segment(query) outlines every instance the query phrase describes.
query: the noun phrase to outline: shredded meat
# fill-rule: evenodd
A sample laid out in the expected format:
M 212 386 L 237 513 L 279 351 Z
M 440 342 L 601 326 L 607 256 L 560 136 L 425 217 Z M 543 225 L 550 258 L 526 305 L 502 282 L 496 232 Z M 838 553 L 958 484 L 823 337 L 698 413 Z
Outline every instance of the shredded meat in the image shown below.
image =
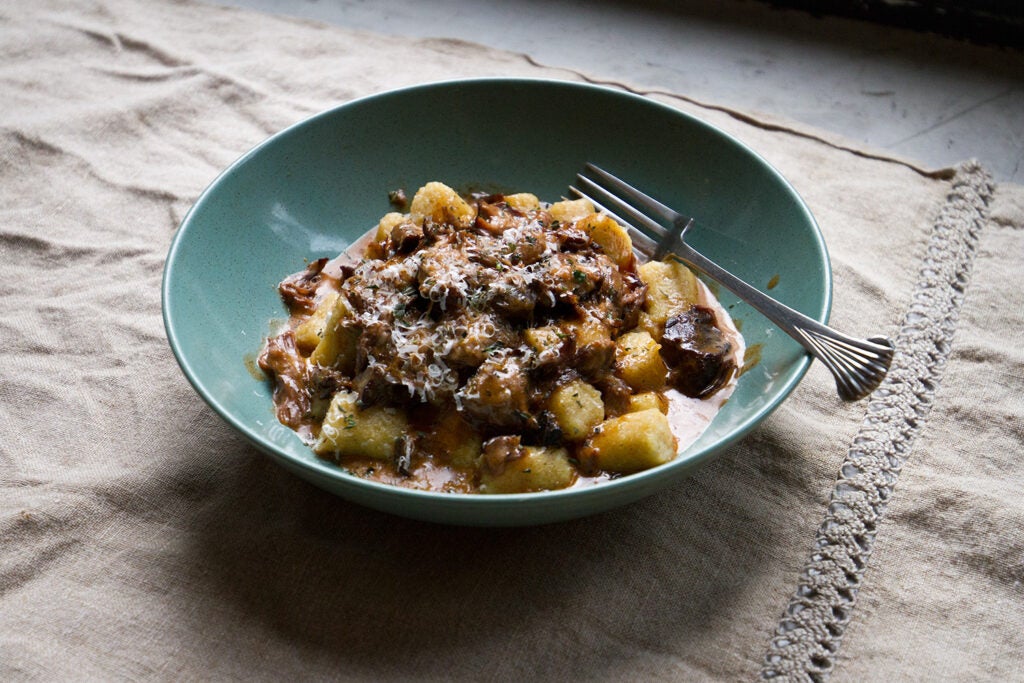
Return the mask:
M 554 220 L 549 210 L 515 208 L 500 194 L 474 198 L 471 216 L 449 221 L 409 213 L 383 238 L 365 239 L 363 250 L 338 267 L 321 258 L 279 284 L 280 293 L 293 316 L 290 330 L 268 340 L 258 366 L 274 378 L 274 397 L 279 421 L 315 439 L 332 398 L 341 390 L 352 392 L 358 408 L 399 408 L 410 426 L 394 442 L 392 458 L 364 463 L 362 472 L 388 472 L 389 481 L 418 487 L 422 473 L 439 463 L 462 463 L 430 485 L 462 487 L 483 468 L 498 476 L 508 464 L 539 446 L 563 448 L 578 471 L 594 468 L 581 436 L 551 397 L 572 382 L 583 382 L 600 392 L 599 419 L 609 419 L 633 411 L 634 388 L 616 373 L 617 338 L 638 326 L 648 291 L 630 254 L 613 259 L 584 220 Z M 709 309 L 695 306 L 671 316 L 663 329 L 652 330 L 668 368 L 668 384 L 689 396 L 702 397 L 716 392 L 735 375 L 734 350 Z M 391 198 L 397 208 L 406 204 L 404 193 L 396 192 Z M 297 330 L 305 346 L 296 348 Z
M 483 463 L 495 474 L 502 474 L 508 462 L 521 458 L 523 453 L 520 436 L 516 435 L 505 435 L 492 438 L 483 444 Z
M 491 429 L 537 429 L 537 415 L 530 403 L 531 368 L 561 362 L 594 379 L 610 372 L 615 348 L 612 333 L 638 314 L 646 289 L 632 263 L 622 269 L 597 247 L 584 230 L 556 222 L 544 210 L 522 211 L 510 207 L 499 194 L 478 200 L 476 220 L 466 227 L 434 221 L 399 223 L 377 250 L 354 269 L 339 287 L 357 315 L 352 323 L 359 331 L 354 386 L 364 402 L 418 402 L 438 406 L 455 398 L 471 423 Z M 539 363 L 523 342 L 524 330 L 553 321 L 602 327 L 604 335 L 576 340 L 568 326 L 564 334 L 571 342 Z
M 696 305 L 668 319 L 662 341 L 661 354 L 670 367 L 669 382 L 685 395 L 700 398 L 714 393 L 730 380 L 737 368 L 731 355 L 732 345 L 719 328 L 713 311 L 707 307 Z
M 488 431 L 525 428 L 532 420 L 528 410 L 528 380 L 520 359 L 503 353 L 487 359 L 469 379 L 457 395 L 463 409 L 472 422 L 483 431 Z
M 297 352 L 294 332 L 290 330 L 270 339 L 257 361 L 259 368 L 274 378 L 275 384 L 273 396 L 278 420 L 282 423 L 297 430 L 309 416 L 312 406 L 312 399 L 308 366 Z
M 599 380 L 595 385 L 601 392 L 606 410 L 610 415 L 619 415 L 628 411 L 629 399 L 632 392 L 628 384 L 620 378 L 613 375 L 606 375 Z
M 315 297 L 319 285 L 322 279 L 322 272 L 329 259 L 326 258 L 322 258 L 310 263 L 305 271 L 290 276 L 281 282 L 279 286 L 279 291 L 285 303 L 293 313 L 312 313 L 316 306 Z
M 391 237 L 397 252 L 406 253 L 415 249 L 424 236 L 422 227 L 412 222 L 405 222 L 395 226 L 392 231 Z

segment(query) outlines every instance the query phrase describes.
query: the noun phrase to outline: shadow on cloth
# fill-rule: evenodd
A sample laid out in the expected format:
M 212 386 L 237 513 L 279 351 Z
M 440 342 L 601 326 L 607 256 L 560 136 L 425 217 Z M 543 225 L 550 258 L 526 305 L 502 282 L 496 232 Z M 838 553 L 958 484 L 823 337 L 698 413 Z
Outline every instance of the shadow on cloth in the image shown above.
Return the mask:
M 403 678 L 415 676 L 473 679 L 493 676 L 613 673 L 640 653 L 661 653 L 667 658 L 700 651 L 704 635 L 737 617 L 733 599 L 758 582 L 759 571 L 773 547 L 771 509 L 750 490 L 761 475 L 734 450 L 672 489 L 625 508 L 573 522 L 521 529 L 458 528 L 412 521 L 365 509 L 330 495 L 294 477 L 251 448 L 242 447 L 232 467 L 218 470 L 214 496 L 194 511 L 193 544 L 183 549 L 192 589 L 182 617 L 236 654 L 258 642 L 259 657 L 275 675 L 284 675 L 299 649 L 305 674 L 318 670 Z M 231 628 L 223 627 L 227 610 Z

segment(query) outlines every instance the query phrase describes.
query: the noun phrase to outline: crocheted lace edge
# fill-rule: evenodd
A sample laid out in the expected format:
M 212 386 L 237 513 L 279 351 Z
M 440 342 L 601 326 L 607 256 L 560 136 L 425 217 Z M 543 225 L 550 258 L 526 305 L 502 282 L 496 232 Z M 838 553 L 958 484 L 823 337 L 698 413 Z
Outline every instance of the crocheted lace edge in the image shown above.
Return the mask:
M 817 531 L 814 545 L 797 581 L 797 586 L 770 641 L 761 669 L 762 680 L 823 682 L 832 672 L 843 636 L 855 609 L 857 596 L 879 526 L 895 488 L 901 470 L 929 414 L 949 356 L 977 245 L 994 189 L 990 175 L 977 162 L 966 162 L 957 167 L 948 196 L 935 221 L 909 306 L 896 339 L 896 351 L 890 372 L 880 387 L 870 397 L 865 416 L 839 472 L 824 519 Z

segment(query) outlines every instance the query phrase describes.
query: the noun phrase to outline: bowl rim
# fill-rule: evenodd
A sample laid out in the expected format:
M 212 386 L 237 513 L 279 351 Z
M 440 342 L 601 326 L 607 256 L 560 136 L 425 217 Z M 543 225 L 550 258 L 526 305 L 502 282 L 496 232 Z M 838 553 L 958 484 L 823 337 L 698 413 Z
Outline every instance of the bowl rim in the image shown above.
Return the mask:
M 807 373 L 812 361 L 810 354 L 801 355 L 785 384 L 781 386 L 773 400 L 739 422 L 728 435 L 691 453 L 684 449 L 669 463 L 591 486 L 525 493 L 483 494 L 448 493 L 405 488 L 364 479 L 349 473 L 337 465 L 317 458 L 298 458 L 268 441 L 238 418 L 209 390 L 184 353 L 171 307 L 178 255 L 193 228 L 193 219 L 210 200 L 214 190 L 239 168 L 267 147 L 274 145 L 304 129 L 345 110 L 373 102 L 431 90 L 468 86 L 561 87 L 598 92 L 662 109 L 669 114 L 683 118 L 738 147 L 789 192 L 812 230 L 813 244 L 823 259 L 823 297 L 821 310 L 807 315 L 823 323 L 828 321 L 833 300 L 833 277 L 830 257 L 820 227 L 804 200 L 788 180 L 771 164 L 745 143 L 726 131 L 689 113 L 648 97 L 605 85 L 551 78 L 500 77 L 477 77 L 432 81 L 388 90 L 352 99 L 307 117 L 276 132 L 244 153 L 219 173 L 202 191 L 182 219 L 171 241 L 163 269 L 161 285 L 161 307 L 166 337 L 180 368 L 195 391 L 217 414 L 261 451 L 306 473 L 325 476 L 342 486 L 401 498 L 411 503 L 422 502 L 455 504 L 469 508 L 532 502 L 536 503 L 557 498 L 607 495 L 627 489 L 642 488 L 652 480 L 676 473 L 678 477 L 740 440 L 784 402 Z

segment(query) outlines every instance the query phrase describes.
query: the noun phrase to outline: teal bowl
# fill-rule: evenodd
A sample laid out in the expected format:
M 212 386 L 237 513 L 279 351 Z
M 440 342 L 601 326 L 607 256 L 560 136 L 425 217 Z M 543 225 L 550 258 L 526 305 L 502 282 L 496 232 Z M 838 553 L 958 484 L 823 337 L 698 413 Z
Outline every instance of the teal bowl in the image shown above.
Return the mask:
M 484 496 L 413 491 L 366 481 L 316 457 L 293 432 L 275 420 L 269 384 L 254 377 L 253 363 L 274 321 L 287 317 L 275 287 L 283 277 L 301 269 L 305 260 L 338 254 L 389 210 L 388 191 L 402 187 L 411 191 L 434 179 L 457 188 L 529 191 L 548 201 L 561 197 L 585 162 L 594 162 L 698 219 L 690 242 L 704 254 L 758 287 L 774 285 L 773 296 L 818 320 L 826 321 L 831 301 L 831 276 L 826 248 L 811 212 L 788 182 L 756 153 L 723 131 L 672 108 L 632 94 L 596 86 L 548 80 L 482 79 L 427 84 L 363 98 L 314 116 L 271 137 L 236 161 L 205 190 L 183 221 L 170 247 L 163 278 L 163 315 L 169 343 L 183 371 L 201 397 L 260 450 L 297 475 L 348 500 L 394 514 L 443 523 L 489 526 L 531 525 L 575 518 L 620 506 L 668 487 L 746 434 L 783 401 L 801 379 L 810 362 L 800 347 L 749 307 L 722 290 L 720 299 L 740 326 L 757 362 L 740 377 L 736 391 L 701 438 L 669 464 L 591 487 L 539 493 Z

